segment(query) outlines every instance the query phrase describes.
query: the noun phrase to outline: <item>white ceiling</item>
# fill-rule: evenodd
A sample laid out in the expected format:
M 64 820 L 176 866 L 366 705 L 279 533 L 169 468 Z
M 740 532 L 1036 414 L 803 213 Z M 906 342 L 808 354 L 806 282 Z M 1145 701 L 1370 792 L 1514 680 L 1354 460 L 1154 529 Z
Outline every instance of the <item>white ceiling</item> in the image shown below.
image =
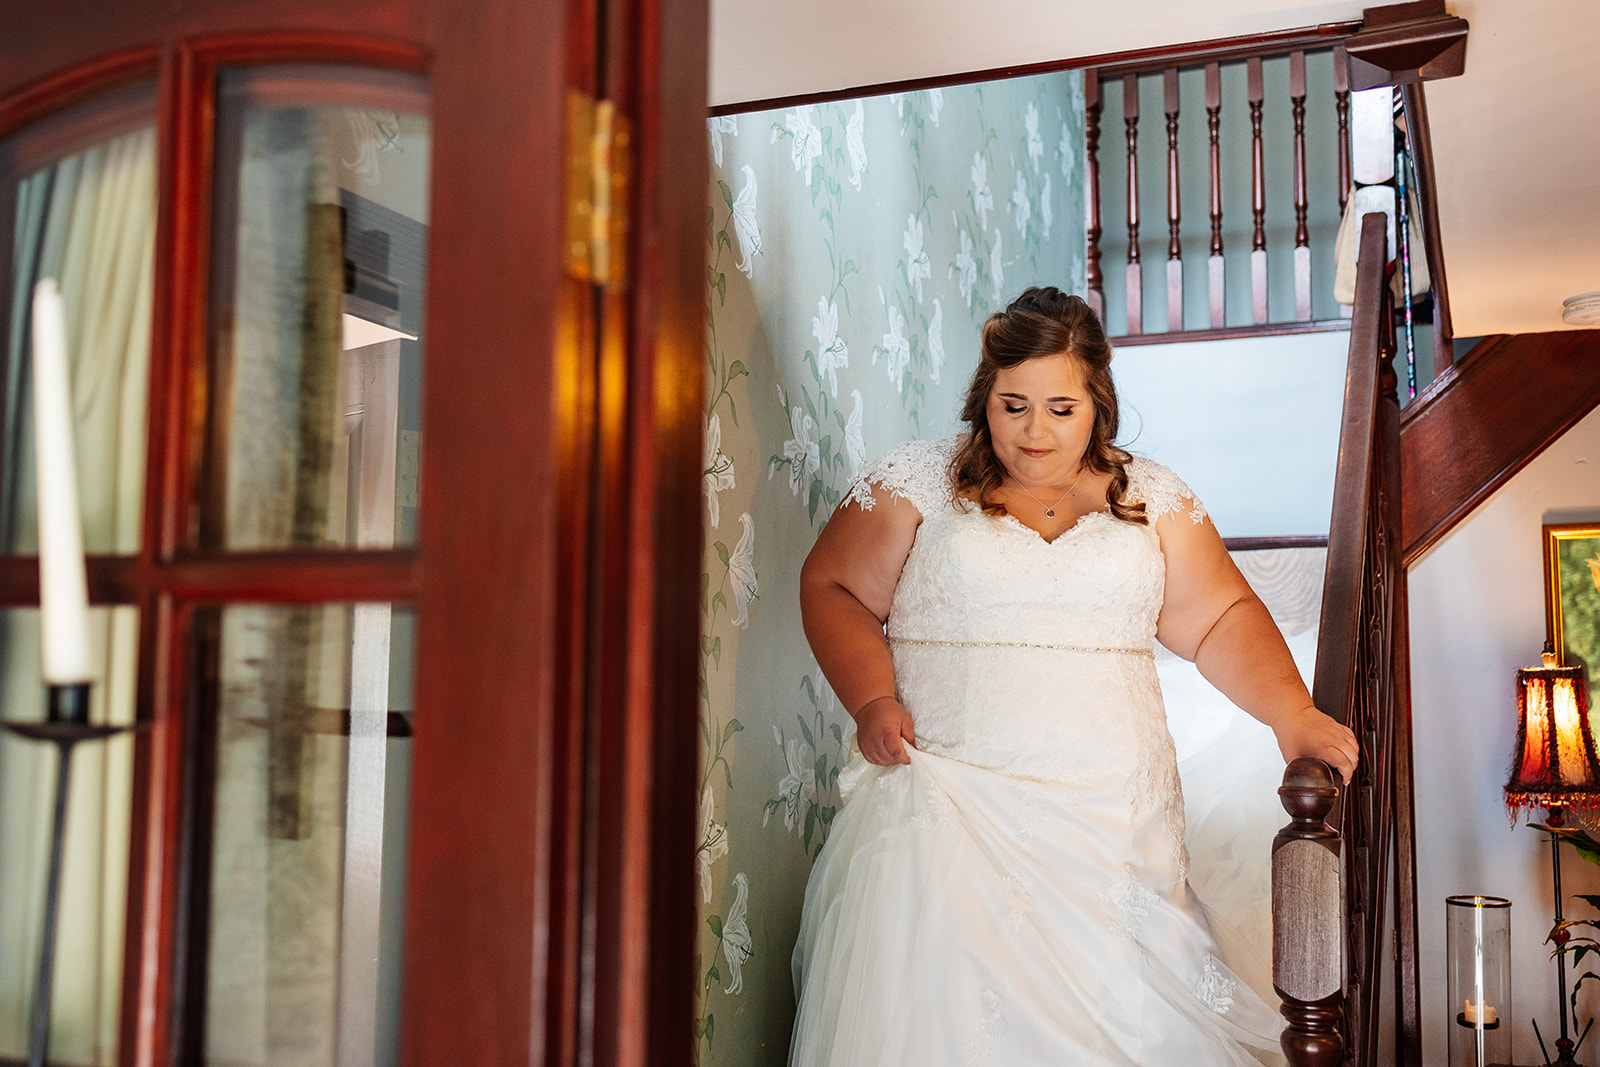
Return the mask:
M 1600 288 L 1600 14 L 1592 0 L 1447 0 L 1448 9 L 1471 23 L 1465 76 L 1427 86 L 1448 283 L 1456 336 L 1559 330 L 1562 299 Z M 981 7 L 962 0 L 712 0 L 711 104 L 728 104 L 1356 19 L 1365 3 L 1280 0 L 1114 0 L 1091 5 L 1078 0 L 991 0 Z

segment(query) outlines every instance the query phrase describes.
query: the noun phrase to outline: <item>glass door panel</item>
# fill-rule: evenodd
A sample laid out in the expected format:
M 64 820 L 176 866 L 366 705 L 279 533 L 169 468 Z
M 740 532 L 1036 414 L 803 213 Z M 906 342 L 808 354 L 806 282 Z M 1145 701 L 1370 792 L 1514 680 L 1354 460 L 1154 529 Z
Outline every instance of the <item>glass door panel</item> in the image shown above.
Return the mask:
M 156 145 L 153 86 L 135 86 L 69 111 L 0 142 L 0 351 L 4 361 L 0 401 L 0 551 L 31 555 L 36 549 L 31 379 L 31 297 L 37 280 L 57 279 L 67 307 L 68 358 L 76 420 L 77 463 L 86 549 L 91 552 L 130 553 L 138 550 L 142 511 L 156 201 Z
M 128 860 L 133 742 L 124 734 L 104 742 L 80 744 L 73 756 L 56 947 L 51 1040 L 51 1062 L 103 1067 L 116 1061 Z M 41 939 L 57 764 L 56 748 L 0 731 L 0 1062 L 25 1060 Z M 91 722 L 125 725 L 134 721 L 138 622 L 137 608 L 91 608 Z M 39 613 L 35 608 L 0 611 L 0 722 L 32 722 L 44 718 L 39 649 Z
M 418 501 L 417 469 L 430 142 L 426 83 L 414 76 L 327 68 L 278 67 L 224 72 L 219 85 L 213 312 L 213 399 L 199 516 L 201 545 L 229 549 L 383 547 L 414 542 Z
M 196 625 L 212 650 L 201 675 L 214 681 L 200 712 L 215 745 L 209 892 L 196 895 L 210 915 L 194 927 L 207 932 L 204 1058 L 207 1063 L 293 1067 L 388 1065 L 397 1062 L 400 955 L 411 752 L 412 613 L 388 604 L 332 604 L 284 607 L 240 605 L 202 611 Z

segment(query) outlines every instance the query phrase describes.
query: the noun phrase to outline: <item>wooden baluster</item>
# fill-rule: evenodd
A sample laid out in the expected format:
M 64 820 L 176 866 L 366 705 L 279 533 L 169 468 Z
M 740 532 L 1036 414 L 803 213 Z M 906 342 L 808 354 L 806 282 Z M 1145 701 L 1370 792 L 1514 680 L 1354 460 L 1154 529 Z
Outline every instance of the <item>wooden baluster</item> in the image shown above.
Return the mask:
M 1167 330 L 1175 332 L 1183 330 L 1183 270 L 1180 231 L 1181 206 L 1180 202 L 1178 146 L 1179 114 L 1178 74 L 1177 68 L 1168 68 L 1163 74 L 1167 145 L 1167 200 L 1169 231 L 1169 242 L 1167 264 Z
M 1337 118 L 1338 198 L 1340 215 L 1342 220 L 1353 186 L 1350 125 L 1351 99 L 1348 75 L 1348 60 L 1343 46 L 1335 48 L 1333 53 L 1334 69 L 1335 106 Z M 1342 318 L 1352 318 L 1353 308 L 1349 305 L 1339 304 L 1339 313 Z
M 1205 98 L 1209 143 L 1211 240 L 1209 252 L 1209 296 L 1211 329 L 1225 328 L 1225 278 L 1222 229 L 1223 212 L 1222 206 L 1220 150 L 1220 65 L 1216 61 L 1205 66 Z
M 1340 47 L 1333 52 L 1334 72 L 1335 104 L 1337 118 L 1338 200 L 1341 218 L 1344 213 L 1352 180 L 1351 171 L 1349 117 L 1350 113 L 1350 92 L 1348 86 L 1348 63 L 1344 49 Z
M 1100 241 L 1102 230 L 1098 152 L 1100 136 L 1100 119 L 1103 108 L 1097 69 L 1088 69 L 1084 75 L 1085 99 L 1086 103 L 1085 132 L 1088 179 L 1088 194 L 1086 200 L 1086 230 L 1087 240 L 1086 263 L 1086 284 L 1088 301 L 1096 314 L 1104 318 L 1104 299 Z
M 1294 273 L 1296 320 L 1304 322 L 1311 319 L 1311 255 L 1307 222 L 1308 200 L 1304 134 L 1306 86 L 1304 51 L 1290 53 L 1290 90 L 1293 120 L 1294 200 L 1296 223 L 1293 265 Z
M 1251 263 L 1252 320 L 1256 324 L 1267 323 L 1267 260 L 1265 230 L 1265 192 L 1264 153 L 1262 137 L 1263 97 L 1262 59 L 1254 56 L 1247 61 L 1247 86 L 1251 123 L 1252 149 L 1252 191 L 1253 227 Z
M 1123 78 L 1124 111 L 1127 153 L 1127 200 L 1128 256 L 1126 276 L 1127 335 L 1142 333 L 1142 272 L 1138 242 L 1139 210 L 1137 131 L 1139 116 L 1139 95 L 1138 76 L 1130 74 Z
M 1333 773 L 1321 760 L 1301 757 L 1287 766 L 1279 796 L 1292 821 L 1275 836 L 1272 856 L 1273 980 L 1287 1025 L 1279 1041 L 1291 1067 L 1337 1067 L 1344 1052 L 1340 1026 L 1343 1004 L 1341 956 L 1342 931 L 1340 839 L 1326 821 L 1339 794 Z

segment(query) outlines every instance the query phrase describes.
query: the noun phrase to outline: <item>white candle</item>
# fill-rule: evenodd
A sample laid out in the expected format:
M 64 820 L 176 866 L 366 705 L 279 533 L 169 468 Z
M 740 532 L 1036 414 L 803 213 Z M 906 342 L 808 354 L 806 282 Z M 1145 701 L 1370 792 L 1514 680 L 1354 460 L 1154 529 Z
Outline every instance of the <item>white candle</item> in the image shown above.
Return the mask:
M 1469 1025 L 1477 1025 L 1479 1013 L 1478 1007 L 1468 1000 L 1464 1002 L 1464 1020 Z M 1486 1027 L 1494 1025 L 1497 1020 L 1497 1011 L 1494 1006 L 1485 1004 L 1482 1010 L 1482 1025 Z
M 33 383 L 38 535 L 40 570 L 42 671 L 45 683 L 55 685 L 85 683 L 89 680 L 87 593 L 75 465 L 74 424 L 68 378 L 64 305 L 55 279 L 43 279 L 35 286 L 33 304 Z

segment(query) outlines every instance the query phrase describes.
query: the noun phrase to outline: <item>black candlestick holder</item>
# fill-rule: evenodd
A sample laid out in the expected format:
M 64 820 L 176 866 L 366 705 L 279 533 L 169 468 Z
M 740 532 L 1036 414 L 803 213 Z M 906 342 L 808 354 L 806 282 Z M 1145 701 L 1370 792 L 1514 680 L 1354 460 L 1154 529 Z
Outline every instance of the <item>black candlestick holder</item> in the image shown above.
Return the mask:
M 44 911 L 33 1006 L 30 1018 L 28 1067 L 47 1066 L 56 940 L 68 798 L 70 793 L 71 758 L 78 743 L 97 742 L 137 729 L 137 725 L 98 725 L 88 722 L 90 687 L 88 682 L 64 685 L 47 685 L 46 718 L 43 722 L 0 722 L 0 728 L 22 739 L 55 744 L 59 752 Z

